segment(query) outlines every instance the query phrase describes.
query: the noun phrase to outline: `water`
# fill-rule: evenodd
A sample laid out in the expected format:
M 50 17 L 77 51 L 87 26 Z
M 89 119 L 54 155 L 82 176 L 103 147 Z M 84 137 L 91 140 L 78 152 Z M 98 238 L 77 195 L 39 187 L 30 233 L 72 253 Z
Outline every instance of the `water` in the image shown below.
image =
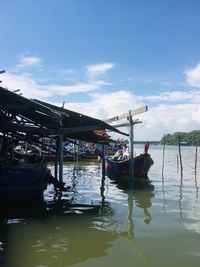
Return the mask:
M 107 267 L 156 266 L 200 266 L 200 251 L 199 247 L 200 237 L 200 220 L 199 197 L 200 174 L 199 157 L 198 159 L 196 176 L 194 171 L 195 147 L 182 147 L 183 177 L 177 167 L 177 147 L 166 146 L 164 174 L 162 178 L 162 146 L 151 146 L 149 151 L 155 163 L 148 174 L 153 187 L 137 190 L 125 190 L 121 189 L 107 177 L 102 182 L 101 171 L 101 164 L 96 161 L 87 161 L 75 163 L 69 163 L 64 166 L 65 183 L 73 188 L 70 192 L 64 192 L 62 196 L 55 194 L 53 187 L 49 186 L 45 193 L 45 202 L 42 207 L 35 204 L 24 203 L 25 207 L 18 207 L 16 202 L 11 209 L 5 206 L 1 213 L 0 236 L 1 245 L 0 250 L 0 266 L 19 267 L 58 267 L 71 266 L 78 267 L 103 266 Z M 138 145 L 135 149 L 137 153 L 142 152 L 143 147 Z

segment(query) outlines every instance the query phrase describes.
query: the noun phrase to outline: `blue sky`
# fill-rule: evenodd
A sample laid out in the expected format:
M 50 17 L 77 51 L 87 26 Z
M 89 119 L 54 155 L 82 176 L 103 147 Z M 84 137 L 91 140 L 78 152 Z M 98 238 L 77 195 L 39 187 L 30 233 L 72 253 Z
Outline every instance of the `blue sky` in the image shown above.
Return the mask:
M 101 119 L 105 119 L 148 104 L 149 111 L 137 117 L 144 122 L 135 127 L 135 140 L 159 140 L 166 133 L 172 133 L 176 131 L 187 131 L 196 130 L 200 128 L 200 13 L 200 0 L 166 0 L 63 0 L 55 1 L 49 0 L 35 1 L 29 0 L 9 1 L 1 1 L 1 19 L 0 68 L 5 69 L 6 73 L 1 75 L 2 85 L 11 90 L 20 88 L 23 95 L 29 98 L 37 98 L 60 106 L 64 100 L 66 108 Z

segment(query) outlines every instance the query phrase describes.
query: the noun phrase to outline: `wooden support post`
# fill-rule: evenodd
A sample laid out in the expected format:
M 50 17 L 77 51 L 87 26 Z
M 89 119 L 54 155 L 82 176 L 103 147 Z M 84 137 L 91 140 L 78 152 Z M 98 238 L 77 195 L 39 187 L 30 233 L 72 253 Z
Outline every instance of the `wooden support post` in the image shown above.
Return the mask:
M 103 143 L 102 148 L 102 177 L 105 177 L 105 146 Z
M 56 155 L 54 163 L 54 175 L 57 180 L 58 178 L 58 155 L 56 152 Z
M 196 145 L 195 154 L 195 174 L 196 176 L 197 163 L 197 152 L 198 150 Z
M 103 143 L 102 148 L 102 175 L 101 186 L 100 191 L 101 189 L 102 204 L 103 205 L 104 205 L 105 199 L 104 193 L 105 189 L 105 146 Z
M 132 118 L 131 112 L 129 110 L 129 117 L 130 131 L 129 136 L 130 140 L 129 155 L 129 179 L 130 183 L 132 183 L 134 179 L 134 128 L 133 130 L 134 124 Z
M 54 175 L 57 180 L 58 178 L 58 165 L 59 151 L 59 141 L 57 137 L 56 138 L 55 142 L 56 140 L 56 152 L 54 164 Z
M 181 178 L 183 175 L 183 169 L 182 162 L 181 149 L 180 140 L 180 136 L 178 136 L 178 143 L 179 157 L 180 164 L 181 174 Z
M 79 155 L 79 140 L 77 140 L 76 145 L 76 161 L 78 161 Z
M 163 146 L 163 152 L 162 165 L 162 179 L 164 176 L 164 165 L 165 151 L 165 134 L 163 137 L 163 143 L 164 141 Z
M 62 182 L 63 182 L 63 134 L 60 134 L 59 137 L 59 181 Z
M 177 174 L 179 171 L 179 159 L 177 154 Z

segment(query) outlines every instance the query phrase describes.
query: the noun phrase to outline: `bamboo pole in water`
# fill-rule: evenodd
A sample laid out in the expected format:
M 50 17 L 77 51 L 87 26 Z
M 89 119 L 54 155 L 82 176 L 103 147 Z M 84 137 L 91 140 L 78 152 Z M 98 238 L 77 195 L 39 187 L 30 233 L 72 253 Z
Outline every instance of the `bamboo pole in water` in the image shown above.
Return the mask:
M 179 171 L 179 159 L 177 154 L 177 174 Z
M 134 125 L 131 114 L 130 110 L 129 113 L 129 121 L 130 125 L 129 134 L 130 141 L 129 139 L 130 144 L 129 149 L 130 149 L 129 154 L 129 182 L 132 183 L 133 183 L 134 177 L 134 128 L 133 130 Z
M 180 136 L 178 136 L 178 145 L 179 157 L 180 165 L 181 173 L 181 177 L 183 173 L 182 157 L 181 154 L 181 147 L 180 140 Z
M 195 154 L 195 174 L 196 176 L 197 163 L 197 158 L 198 148 L 197 150 L 198 147 L 196 145 Z
M 62 182 L 63 182 L 63 134 L 60 134 L 59 137 L 59 181 Z
M 163 146 L 163 152 L 162 165 L 162 178 L 164 175 L 164 165 L 165 151 L 165 134 L 163 137 L 163 143 L 164 141 Z

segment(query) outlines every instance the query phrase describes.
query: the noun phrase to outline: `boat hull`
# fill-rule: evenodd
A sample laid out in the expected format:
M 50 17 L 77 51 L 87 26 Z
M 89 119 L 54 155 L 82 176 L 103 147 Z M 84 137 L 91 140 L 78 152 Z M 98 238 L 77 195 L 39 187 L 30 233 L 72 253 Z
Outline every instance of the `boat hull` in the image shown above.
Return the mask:
M 47 184 L 45 179 L 47 171 L 46 163 L 36 163 L 34 164 L 25 164 L 17 166 L 7 165 L 1 167 L 0 176 L 0 200 L 10 200 L 43 199 L 43 191 L 47 188 Z
M 123 177 L 124 180 L 128 180 L 129 172 L 129 167 L 130 161 L 129 159 L 123 160 L 114 160 L 111 158 L 106 158 L 106 172 L 109 177 L 114 177 L 118 178 Z M 141 178 L 148 178 L 148 173 L 151 167 L 154 163 L 152 159 L 149 154 L 142 154 L 134 158 L 134 167 L 133 165 L 134 173 L 134 177 Z

